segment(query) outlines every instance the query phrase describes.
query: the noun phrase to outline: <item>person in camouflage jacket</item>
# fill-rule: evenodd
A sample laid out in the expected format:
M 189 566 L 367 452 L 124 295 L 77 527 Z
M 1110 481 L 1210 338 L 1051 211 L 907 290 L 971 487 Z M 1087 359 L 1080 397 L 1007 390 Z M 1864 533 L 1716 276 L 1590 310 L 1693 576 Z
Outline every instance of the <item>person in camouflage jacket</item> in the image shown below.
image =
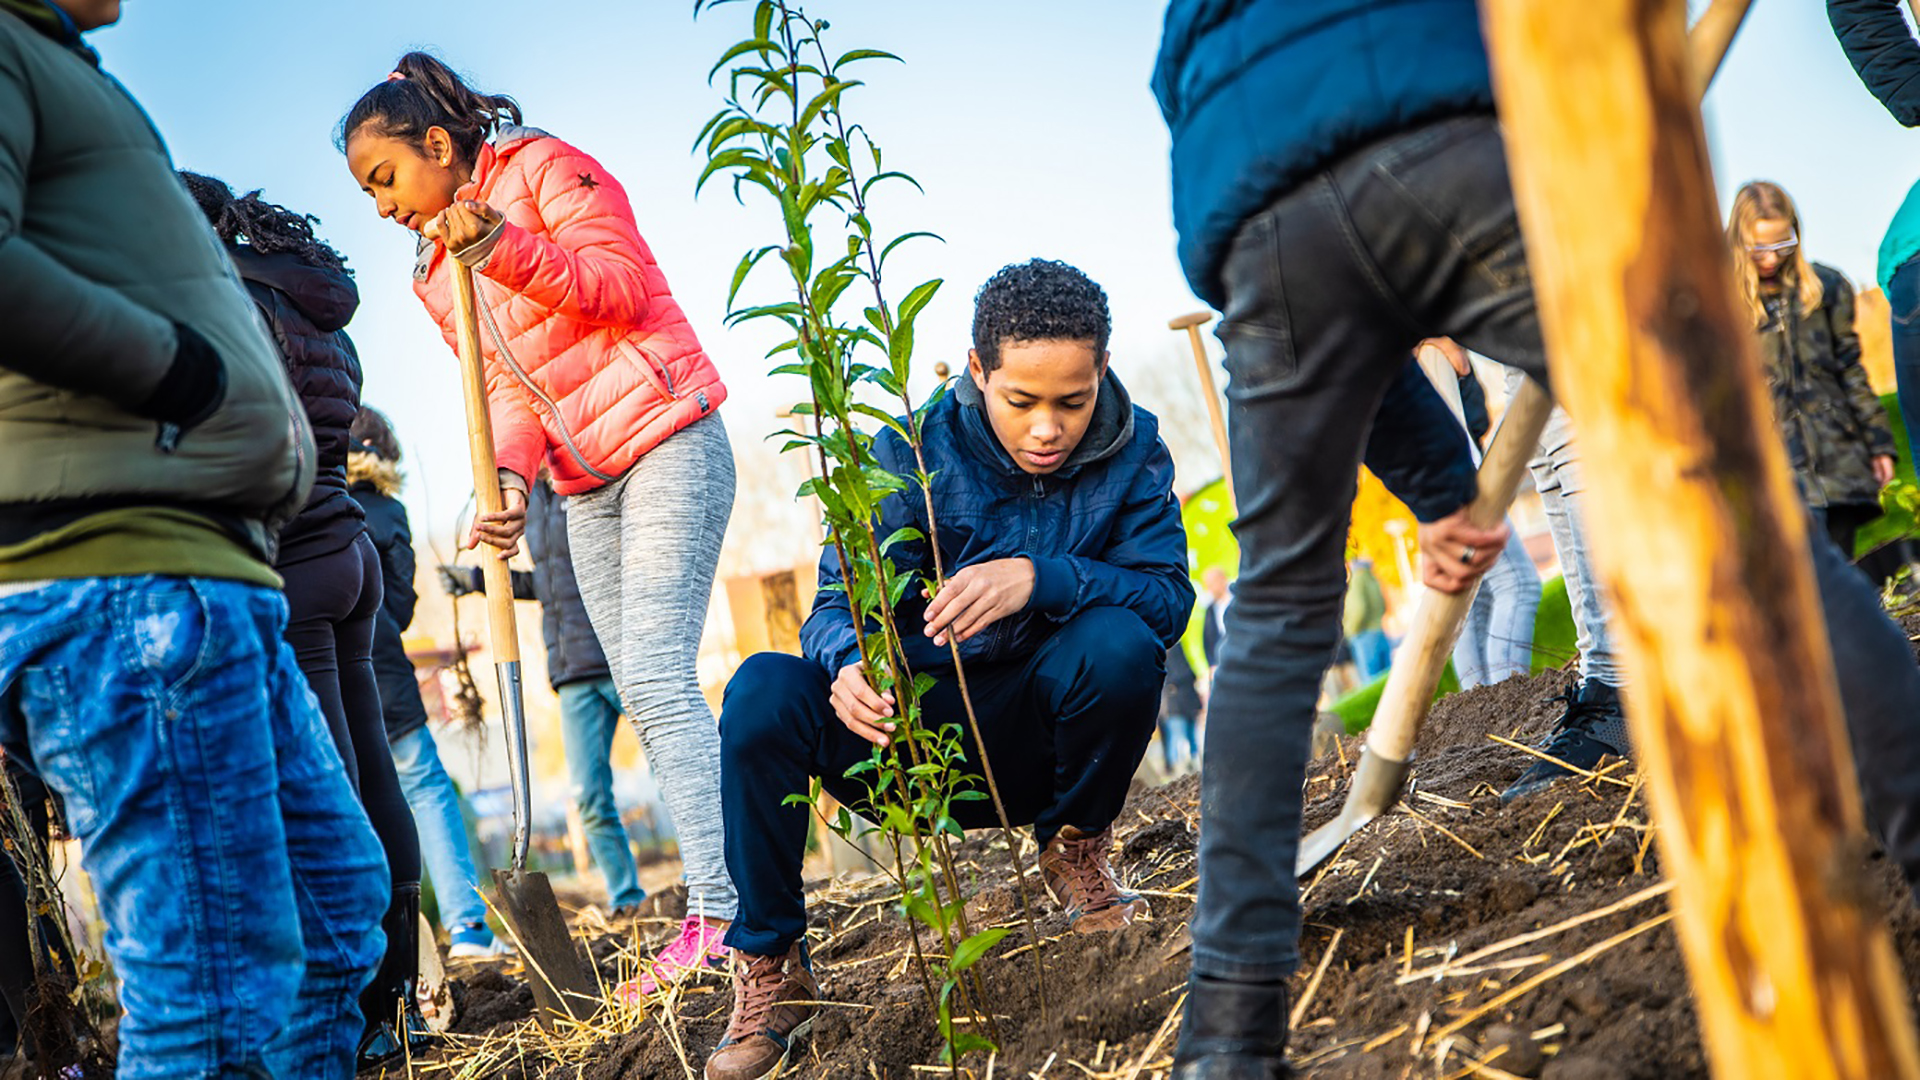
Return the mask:
M 1880 515 L 1879 492 L 1893 476 L 1895 443 L 1886 415 L 1861 363 L 1861 347 L 1854 326 L 1854 291 L 1848 279 L 1836 269 L 1809 261 L 1800 249 L 1799 221 L 1790 199 L 1777 185 L 1756 181 L 1740 189 L 1729 226 L 1729 242 L 1735 247 L 1743 291 L 1753 309 L 1775 413 L 1802 496 L 1844 553 L 1851 557 L 1858 528 Z

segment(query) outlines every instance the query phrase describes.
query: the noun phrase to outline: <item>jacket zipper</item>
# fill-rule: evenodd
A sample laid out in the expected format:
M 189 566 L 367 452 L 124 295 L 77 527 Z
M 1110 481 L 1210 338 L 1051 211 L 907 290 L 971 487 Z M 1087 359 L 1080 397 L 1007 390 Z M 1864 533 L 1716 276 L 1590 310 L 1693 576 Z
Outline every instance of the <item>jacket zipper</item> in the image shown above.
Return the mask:
M 530 378 L 517 362 L 508 348 L 492 316 L 476 275 L 475 280 L 476 294 L 482 301 L 476 304 L 499 353 L 505 364 L 520 383 L 545 404 L 563 443 L 583 470 L 606 484 L 615 481 L 617 477 L 604 473 L 592 466 L 578 448 L 555 402 L 539 387 Z

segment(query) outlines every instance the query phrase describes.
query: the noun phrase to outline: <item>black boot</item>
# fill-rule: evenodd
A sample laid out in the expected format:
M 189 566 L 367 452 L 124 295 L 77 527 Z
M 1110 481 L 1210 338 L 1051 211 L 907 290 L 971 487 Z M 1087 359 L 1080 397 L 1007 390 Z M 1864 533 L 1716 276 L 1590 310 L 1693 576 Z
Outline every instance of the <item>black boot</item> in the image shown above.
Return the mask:
M 1184 1019 L 1175 1053 L 1171 1080 L 1287 1080 L 1295 1075 L 1284 1059 L 1289 1019 L 1289 994 L 1287 982 L 1243 983 L 1210 978 L 1196 973 L 1190 976 Z
M 368 1069 L 405 1057 L 410 1042 L 418 1053 L 431 1034 L 419 1012 L 413 993 L 418 968 L 420 887 L 417 881 L 394 886 L 392 900 L 381 922 L 387 938 L 387 948 L 373 981 L 359 997 L 365 1024 L 357 1055 L 357 1069 Z
M 1587 679 L 1577 692 L 1563 695 L 1567 708 L 1540 750 L 1579 769 L 1592 770 L 1606 755 L 1630 756 L 1630 744 L 1618 689 L 1599 680 Z M 1556 762 L 1537 759 L 1501 796 L 1504 802 L 1549 787 L 1555 780 L 1575 774 Z

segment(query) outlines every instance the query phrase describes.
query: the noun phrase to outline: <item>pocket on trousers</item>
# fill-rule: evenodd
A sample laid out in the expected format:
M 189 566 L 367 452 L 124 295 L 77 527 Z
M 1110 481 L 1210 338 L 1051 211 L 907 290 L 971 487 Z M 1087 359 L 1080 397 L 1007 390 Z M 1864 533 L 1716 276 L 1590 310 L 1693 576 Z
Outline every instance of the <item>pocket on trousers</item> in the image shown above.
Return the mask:
M 1892 322 L 1901 328 L 1911 328 L 1920 322 L 1920 255 L 1901 265 L 1889 282 L 1886 292 Z
M 1226 392 L 1229 398 L 1255 397 L 1287 386 L 1298 376 L 1289 305 L 1284 287 L 1285 273 L 1275 210 L 1251 219 L 1240 231 L 1224 265 L 1222 277 L 1229 299 L 1219 334 L 1226 349 L 1225 366 L 1230 377 Z
M 210 614 L 205 596 L 190 578 L 159 578 L 148 588 L 129 598 L 128 629 L 136 663 L 173 694 L 202 669 L 210 643 L 208 631 Z

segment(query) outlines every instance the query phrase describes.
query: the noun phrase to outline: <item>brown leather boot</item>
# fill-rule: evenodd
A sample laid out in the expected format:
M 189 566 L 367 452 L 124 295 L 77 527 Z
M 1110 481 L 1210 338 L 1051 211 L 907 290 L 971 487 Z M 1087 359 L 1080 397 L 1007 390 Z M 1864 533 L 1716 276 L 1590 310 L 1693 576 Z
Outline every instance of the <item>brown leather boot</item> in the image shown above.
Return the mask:
M 776 1075 L 786 1062 L 792 1043 L 808 1033 L 818 1010 L 818 988 L 805 955 L 803 943 L 797 943 L 783 956 L 762 956 L 738 952 L 733 953 L 735 998 L 727 1033 L 705 1065 L 705 1080 L 762 1080 Z
M 1111 829 L 1090 834 L 1069 825 L 1051 840 L 1038 861 L 1048 890 L 1068 915 L 1075 932 L 1090 933 L 1119 930 L 1150 909 L 1145 898 L 1122 890 L 1111 868 L 1108 854 L 1111 842 Z

